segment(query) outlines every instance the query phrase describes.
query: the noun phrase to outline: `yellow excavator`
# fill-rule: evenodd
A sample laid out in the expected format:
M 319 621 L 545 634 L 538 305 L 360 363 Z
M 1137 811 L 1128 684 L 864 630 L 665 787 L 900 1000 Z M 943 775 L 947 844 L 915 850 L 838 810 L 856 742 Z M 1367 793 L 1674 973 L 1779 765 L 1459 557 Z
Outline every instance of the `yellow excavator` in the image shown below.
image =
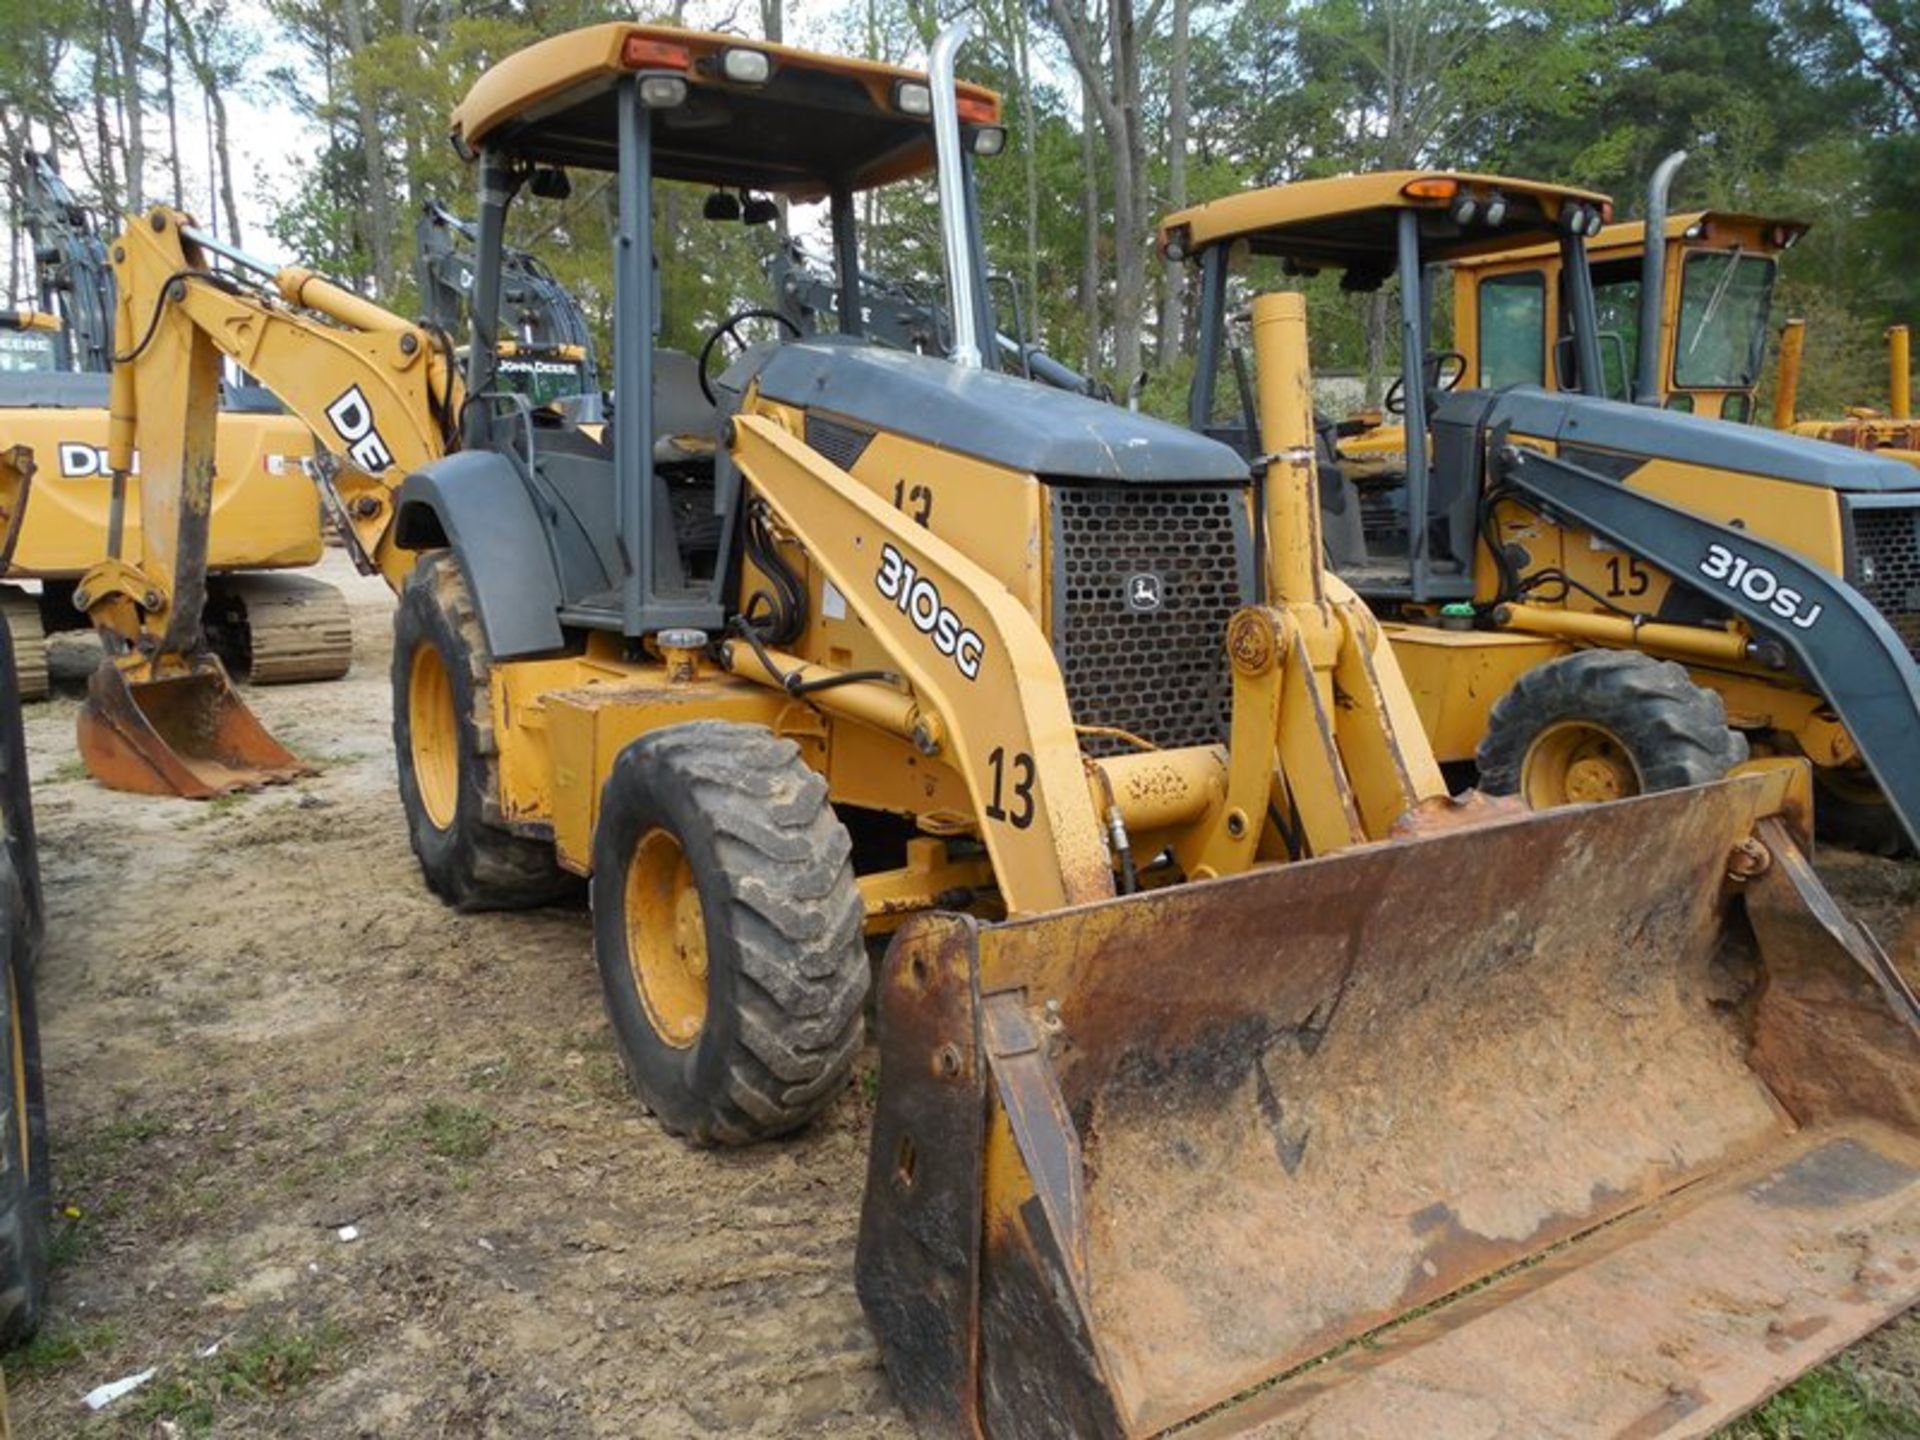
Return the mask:
M 1381 627 L 1323 564 L 1303 310 L 1295 295 L 1255 303 L 1260 468 L 1205 437 L 982 365 L 993 336 L 973 167 L 1002 146 L 998 97 L 954 78 L 963 25 L 938 37 L 927 74 L 720 35 L 614 22 L 549 38 L 487 70 L 453 114 L 453 141 L 479 172 L 471 340 L 461 376 L 449 341 L 300 270 L 267 270 L 163 208 L 131 228 L 116 251 L 123 317 L 148 340 L 115 374 L 113 461 L 143 451 L 148 558 L 92 570 L 82 585 L 113 653 L 81 722 L 96 775 L 131 788 L 165 789 L 170 767 L 252 781 L 286 772 L 196 633 L 218 360 L 238 358 L 326 441 L 330 487 L 361 559 L 399 591 L 392 673 L 400 796 L 426 883 L 459 907 L 539 904 L 588 881 L 604 1002 L 635 1089 L 664 1126 L 700 1144 L 741 1144 L 797 1129 L 846 1095 L 872 988 L 881 1062 L 856 1280 L 902 1405 L 929 1432 L 1055 1436 L 1270 1424 L 1278 1434 L 1703 1433 L 1920 1294 L 1920 1007 L 1885 957 L 1823 890 L 1808 865 L 1805 766 L 1776 760 L 1688 791 L 1557 813 L 1448 793 Z M 727 347 L 749 315 L 719 318 L 700 358 L 661 348 L 651 214 L 667 183 L 824 204 L 836 259 L 838 332 Z M 566 193 L 570 169 L 614 176 L 612 419 L 605 440 L 498 381 L 494 349 L 508 207 Z M 862 337 L 860 216 L 867 189 L 934 180 L 953 342 L 948 359 L 902 352 Z M 892 935 L 875 981 L 864 942 Z
M 33 242 L 42 301 L 28 328 L 11 337 L 15 363 L 0 364 L 0 446 L 25 446 L 38 457 L 40 480 L 35 504 L 0 580 L 0 612 L 9 621 L 21 694 L 32 700 L 48 694 L 47 632 L 86 626 L 72 599 L 81 574 L 109 545 L 130 558 L 141 554 L 138 464 L 114 477 L 106 464 L 108 378 L 116 332 L 131 349 L 140 335 L 113 328 L 115 302 L 105 243 L 46 155 L 30 153 L 23 160 L 25 220 Z M 208 558 L 210 573 L 203 616 L 211 643 L 232 669 L 261 684 L 331 679 L 345 674 L 351 663 L 351 624 L 344 598 L 333 586 L 289 571 L 315 564 L 324 553 L 321 514 L 310 472 L 313 437 L 262 389 L 238 379 L 223 386 Z

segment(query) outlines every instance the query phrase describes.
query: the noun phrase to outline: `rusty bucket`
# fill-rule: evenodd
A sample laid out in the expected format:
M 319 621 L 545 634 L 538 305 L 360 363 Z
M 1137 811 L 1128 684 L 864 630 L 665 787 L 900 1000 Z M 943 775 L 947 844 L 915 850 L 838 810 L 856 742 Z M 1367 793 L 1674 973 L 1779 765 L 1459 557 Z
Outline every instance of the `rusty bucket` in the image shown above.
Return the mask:
M 203 655 L 180 673 L 134 682 L 110 660 L 94 670 L 77 724 L 78 749 L 90 773 L 109 789 L 197 799 L 279 783 L 314 773 L 276 741 L 233 689 L 219 660 Z
M 1546 813 L 1001 924 L 930 915 L 899 932 L 879 981 L 881 1073 L 857 1279 L 898 1396 L 928 1431 L 1013 1436 L 1150 1434 L 1200 1418 L 1197 1432 L 1306 1437 L 1706 1435 L 1920 1296 L 1920 1006 L 1878 948 L 1826 895 L 1784 819 L 1776 777 L 1759 775 L 1613 805 Z

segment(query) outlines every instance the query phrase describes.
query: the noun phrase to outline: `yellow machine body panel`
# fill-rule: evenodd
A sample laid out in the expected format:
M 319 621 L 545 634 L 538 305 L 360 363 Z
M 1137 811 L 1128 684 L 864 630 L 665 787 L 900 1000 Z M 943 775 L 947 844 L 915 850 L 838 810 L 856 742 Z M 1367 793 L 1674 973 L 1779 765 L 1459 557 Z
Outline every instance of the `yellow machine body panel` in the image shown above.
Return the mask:
M 314 441 L 306 426 L 290 415 L 227 411 L 218 422 L 207 563 L 210 572 L 283 569 L 314 565 L 324 553 L 320 500 L 311 471 Z M 105 553 L 113 477 L 107 462 L 108 416 L 104 409 L 0 409 L 0 434 L 11 444 L 26 444 L 37 457 L 36 489 L 7 575 L 77 579 Z M 141 552 L 140 484 L 137 474 L 128 482 L 126 504 L 126 556 L 137 559 Z

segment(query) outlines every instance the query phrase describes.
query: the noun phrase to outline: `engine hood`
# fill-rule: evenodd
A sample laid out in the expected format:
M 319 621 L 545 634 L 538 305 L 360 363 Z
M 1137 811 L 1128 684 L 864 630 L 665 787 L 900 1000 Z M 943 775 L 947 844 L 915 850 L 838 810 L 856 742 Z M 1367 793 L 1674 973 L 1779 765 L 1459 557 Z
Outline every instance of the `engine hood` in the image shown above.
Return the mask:
M 1552 393 L 1530 387 L 1517 387 L 1494 397 L 1483 422 L 1489 428 L 1509 423 L 1515 433 L 1549 439 L 1562 446 L 1618 454 L 1627 473 L 1651 459 L 1698 465 L 1845 492 L 1920 492 L 1920 471 L 1905 463 L 1830 443 L 1754 426 L 1580 395 Z M 1458 415 L 1457 405 L 1487 405 L 1486 392 L 1463 392 L 1445 399 L 1435 419 Z
M 1175 426 L 1015 376 L 961 368 L 943 360 L 841 339 L 818 338 L 782 345 L 758 372 L 761 395 L 778 403 L 819 411 L 873 430 L 903 434 L 971 458 L 1055 480 L 1163 484 L 1173 482 L 1234 483 L 1249 479 L 1247 463 L 1228 447 Z

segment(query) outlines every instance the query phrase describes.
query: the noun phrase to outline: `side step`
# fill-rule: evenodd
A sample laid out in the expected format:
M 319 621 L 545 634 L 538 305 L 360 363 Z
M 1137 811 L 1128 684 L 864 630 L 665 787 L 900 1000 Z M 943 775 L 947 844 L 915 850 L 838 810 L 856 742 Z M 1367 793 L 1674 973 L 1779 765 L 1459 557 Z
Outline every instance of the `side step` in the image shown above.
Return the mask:
M 1911 1306 L 1920 1290 L 1920 1142 L 1869 1122 L 1805 1130 L 1761 1157 L 1581 1238 L 1539 1262 L 1255 1395 L 1183 1432 L 1195 1438 L 1250 1434 L 1278 1440 L 1405 1440 L 1410 1435 L 1707 1437 L 1793 1378 Z

